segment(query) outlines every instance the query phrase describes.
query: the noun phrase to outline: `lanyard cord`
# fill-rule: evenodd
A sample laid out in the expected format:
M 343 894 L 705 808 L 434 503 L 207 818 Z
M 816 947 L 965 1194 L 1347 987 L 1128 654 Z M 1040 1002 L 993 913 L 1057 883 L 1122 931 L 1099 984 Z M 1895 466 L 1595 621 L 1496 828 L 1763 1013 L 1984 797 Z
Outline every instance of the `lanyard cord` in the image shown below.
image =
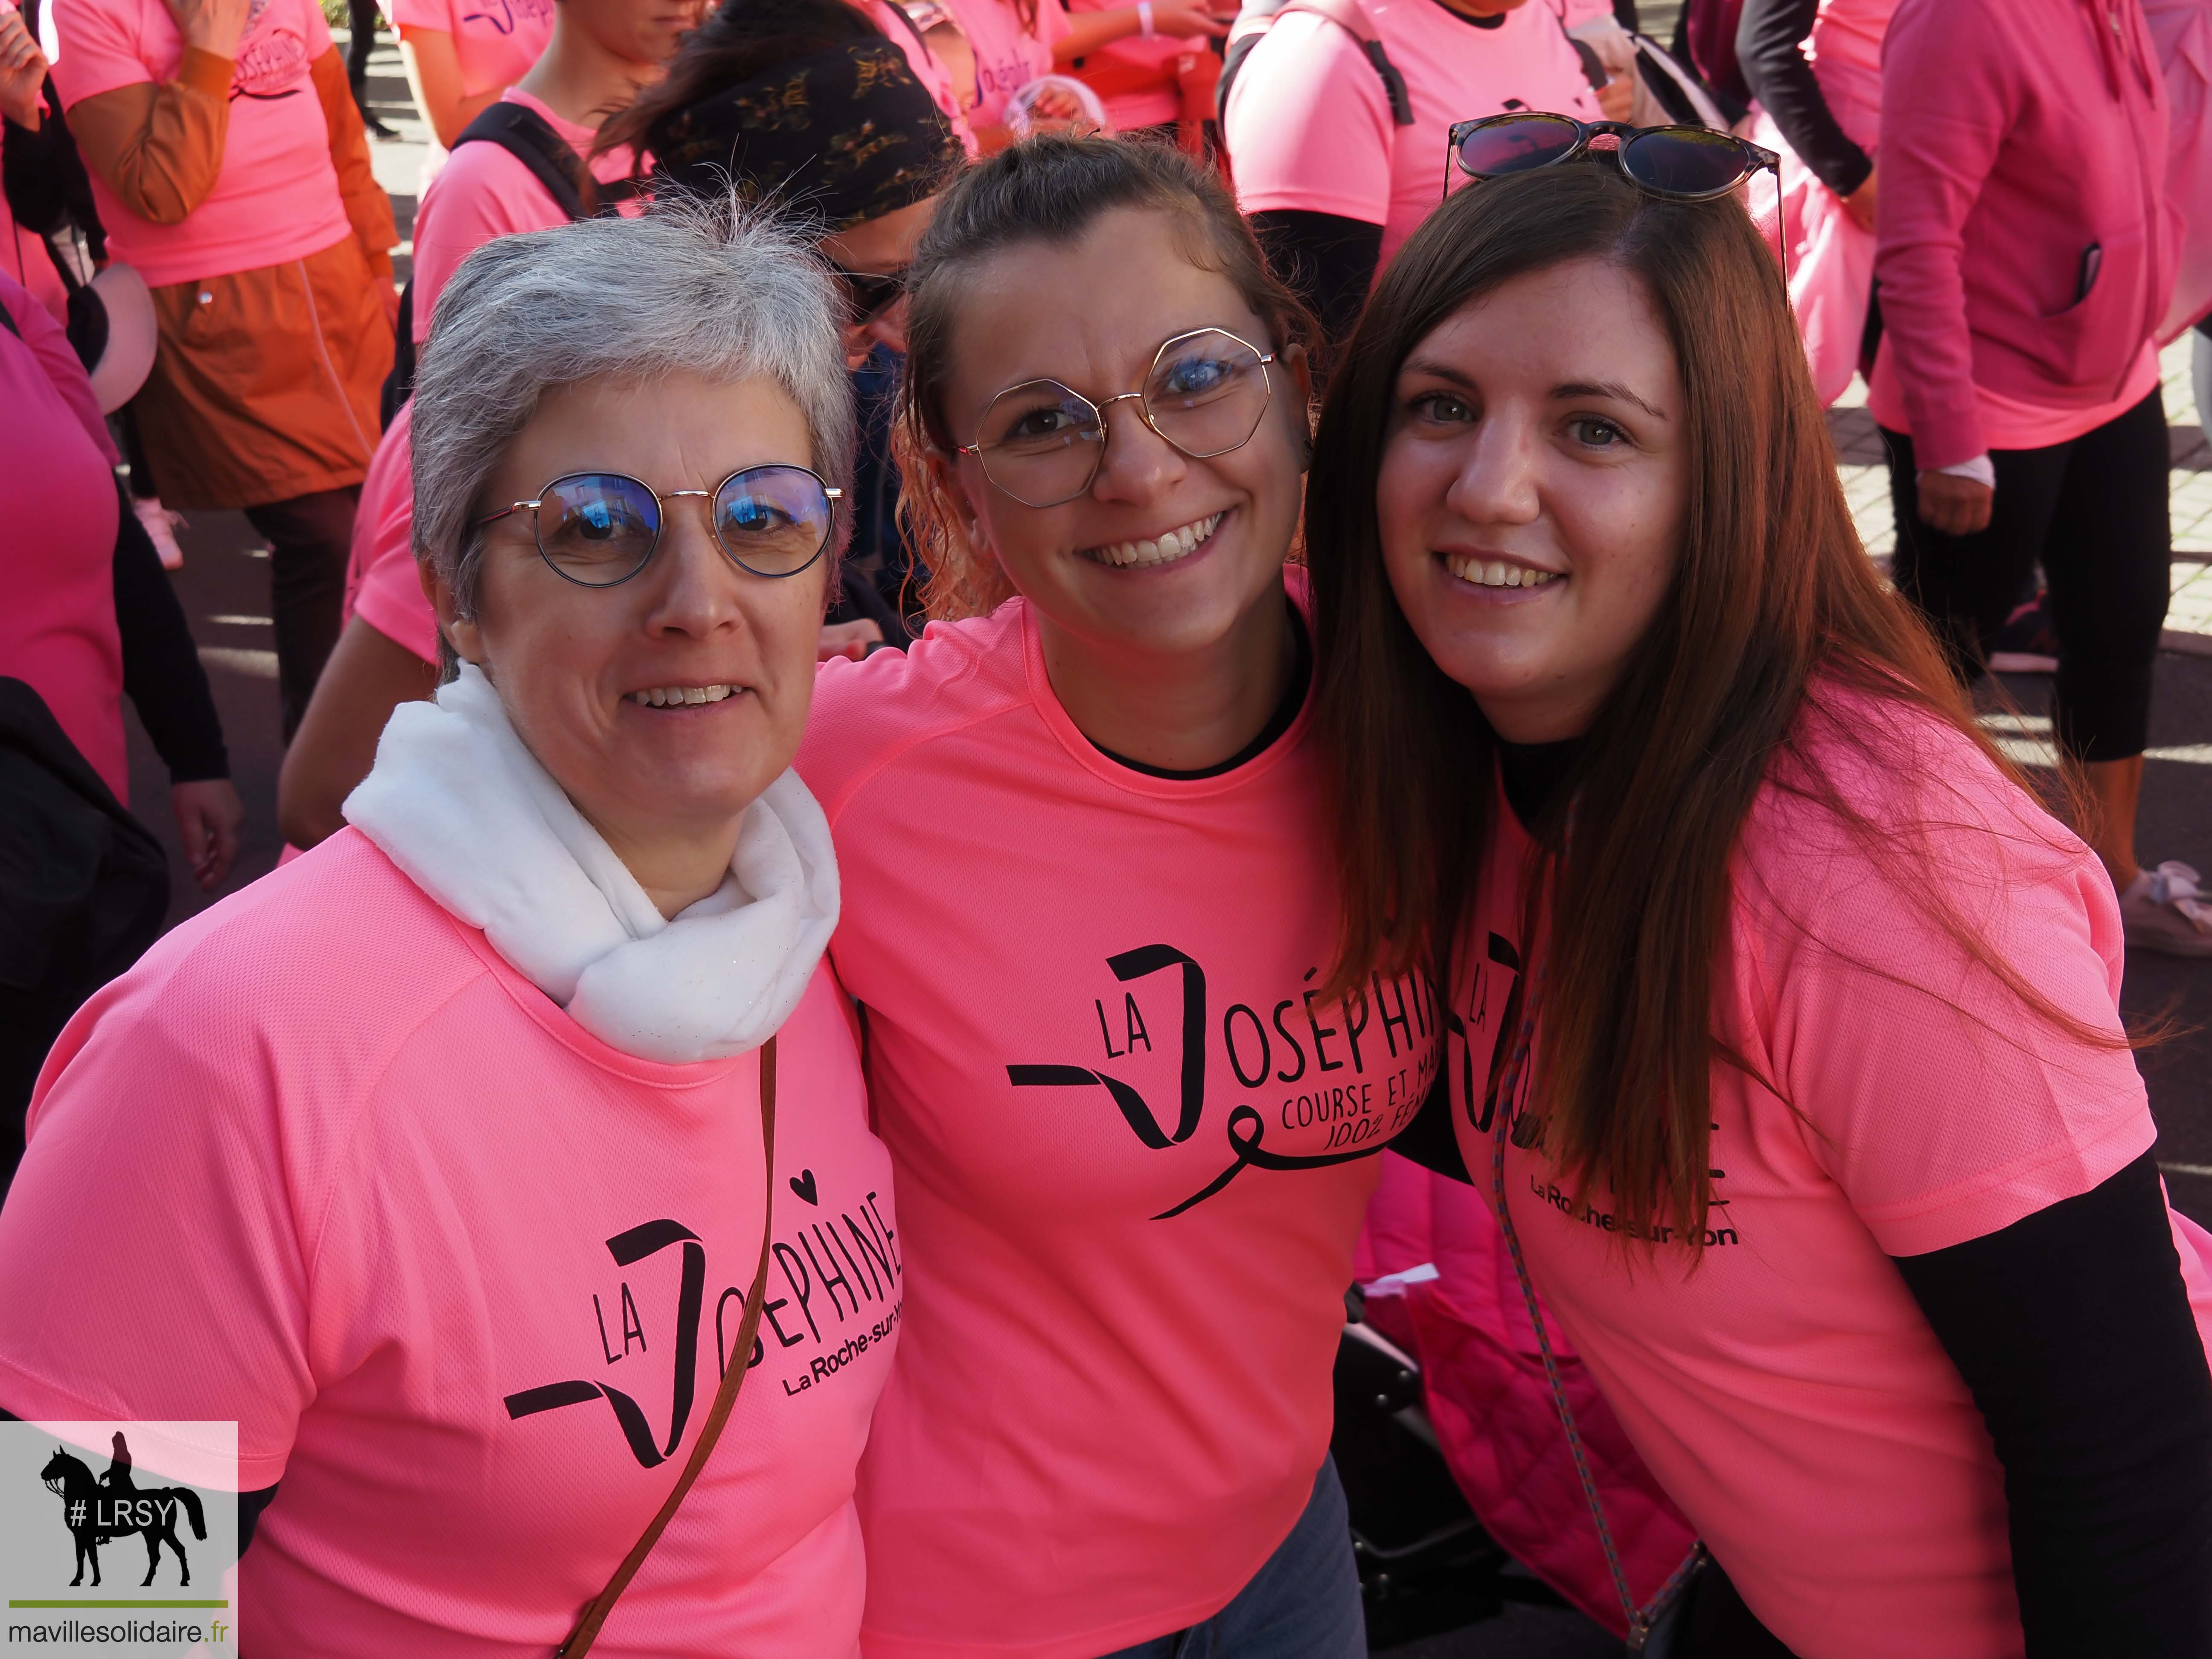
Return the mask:
M 1513 1038 L 1513 1047 L 1497 1093 L 1491 1163 L 1492 1200 L 1536 1340 L 1553 1399 L 1627 1626 L 1629 1654 L 1642 1654 L 1656 1621 L 1663 1616 L 1705 1558 L 1702 1543 L 1697 1544 L 1645 1607 L 1638 1607 L 1620 1556 L 1569 1401 L 1507 1201 L 1504 1175 L 1504 1155 L 1515 1098 L 1532 1065 L 1533 1036 L 1548 963 L 1538 968 L 1523 950 L 1524 975 L 1534 968 L 1534 984 Z M 1571 839 L 1571 811 L 1567 834 Z

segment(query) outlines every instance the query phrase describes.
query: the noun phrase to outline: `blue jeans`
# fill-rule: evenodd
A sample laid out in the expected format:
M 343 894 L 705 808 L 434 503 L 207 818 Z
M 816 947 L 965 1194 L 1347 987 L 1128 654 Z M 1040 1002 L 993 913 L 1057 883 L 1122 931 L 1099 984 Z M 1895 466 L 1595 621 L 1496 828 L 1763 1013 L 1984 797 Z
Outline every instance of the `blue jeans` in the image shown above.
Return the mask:
M 1220 1613 L 1200 1625 L 1120 1650 L 1104 1659 L 1365 1659 L 1368 1650 L 1357 1570 L 1352 1551 L 1346 1501 L 1332 1459 L 1321 1466 L 1308 1506 L 1281 1545 Z

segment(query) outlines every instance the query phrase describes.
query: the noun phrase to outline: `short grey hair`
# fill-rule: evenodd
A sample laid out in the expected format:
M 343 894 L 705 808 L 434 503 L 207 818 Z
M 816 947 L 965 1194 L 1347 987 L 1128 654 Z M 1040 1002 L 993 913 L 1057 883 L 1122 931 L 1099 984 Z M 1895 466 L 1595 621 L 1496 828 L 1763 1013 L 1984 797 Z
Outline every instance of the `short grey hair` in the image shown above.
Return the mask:
M 490 241 L 470 255 L 438 297 L 433 330 L 422 349 L 412 398 L 413 546 L 416 558 L 448 583 L 460 615 L 475 615 L 484 538 L 471 521 L 490 509 L 478 499 L 514 438 L 531 422 L 546 392 L 595 379 L 647 380 L 682 369 L 726 383 L 761 377 L 782 388 L 808 426 L 815 471 L 842 490 L 827 555 L 834 562 L 849 534 L 855 429 L 853 394 L 842 350 L 840 303 L 826 268 L 799 228 L 727 203 L 661 204 L 640 217 L 600 217 Z

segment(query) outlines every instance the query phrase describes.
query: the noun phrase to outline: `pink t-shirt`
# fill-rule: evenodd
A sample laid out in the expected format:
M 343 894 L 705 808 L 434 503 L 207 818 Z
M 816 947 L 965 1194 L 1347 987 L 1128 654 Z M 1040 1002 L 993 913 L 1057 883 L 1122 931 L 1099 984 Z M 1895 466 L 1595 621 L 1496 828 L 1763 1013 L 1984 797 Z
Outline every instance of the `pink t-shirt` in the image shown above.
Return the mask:
M 1757 798 L 1733 864 L 1736 899 L 1715 986 L 1714 1030 L 1766 1085 L 1718 1061 L 1711 1070 L 1715 1203 L 1695 1273 L 1671 1238 L 1651 1256 L 1619 1230 L 1601 1185 L 1585 1195 L 1539 1152 L 1506 1151 L 1507 1200 L 1534 1282 L 1589 1364 L 1641 1455 L 1724 1565 L 1754 1614 L 1803 1659 L 2018 1659 L 2023 1641 L 2010 1566 L 2002 1474 L 1972 1398 L 1888 1258 L 1928 1253 L 1983 1237 L 2103 1182 L 2153 1145 L 2154 1127 L 2131 1055 L 2077 1043 L 2028 1014 L 1916 903 L 1919 874 L 1883 867 L 1832 814 L 1770 783 Z M 1920 832 L 1962 920 L 2066 1014 L 2116 1035 L 2124 944 L 2112 884 L 2094 857 L 1953 730 L 1928 717 L 1830 687 L 1798 730 L 1844 798 L 1887 844 L 1908 848 Z M 1494 1120 L 1488 1103 L 1470 1106 L 1462 1079 L 1484 1079 L 1524 949 L 1519 906 L 1527 842 L 1501 799 L 1470 930 L 1447 1053 L 1457 1131 L 1468 1164 L 1487 1191 Z M 2200 1330 L 2212 1333 L 2212 1280 L 2178 1227 L 2175 1240 Z
M 916 78 L 946 117 L 970 161 L 977 156 L 980 149 L 963 112 L 949 69 L 939 59 L 908 17 L 889 0 L 861 0 L 860 9 L 902 51 Z
M 1454 123 L 1519 109 L 1560 112 L 1593 122 L 1602 118 L 1578 57 L 1552 8 L 1539 0 L 1506 14 L 1496 27 L 1481 27 L 1433 0 L 1363 0 L 1363 9 L 1406 83 L 1413 125 L 1397 127 L 1382 79 L 1352 33 L 1316 14 L 1293 11 L 1280 15 L 1246 58 L 1232 85 L 1224 129 L 1240 206 L 1249 214 L 1283 209 L 1316 211 L 1384 227 L 1381 256 L 1383 264 L 1443 198 L 1448 176 L 1453 189 L 1468 181 L 1446 154 L 1448 130 Z
M 436 297 L 468 254 L 495 237 L 553 228 L 569 222 L 568 216 L 526 165 L 500 144 L 477 141 L 459 147 L 430 183 L 421 202 L 415 227 L 411 283 L 413 331 L 417 345 L 428 339 Z M 597 137 L 596 130 L 567 121 L 528 92 L 509 86 L 499 100 L 523 105 L 538 113 L 580 155 L 586 155 Z M 630 152 L 622 149 L 595 159 L 591 170 L 602 183 L 621 179 L 631 171 Z
M 2146 341 L 2118 398 L 2087 408 L 2059 408 L 2015 398 L 1978 384 L 1975 388 L 1981 431 L 1990 450 L 2027 450 L 2050 447 L 2081 437 L 2134 408 L 2160 384 L 2160 368 L 2155 343 Z M 1910 434 L 1909 416 L 1894 363 L 1890 336 L 1885 334 L 1878 348 L 1868 398 L 1869 410 L 1880 426 Z
M 544 1656 L 632 1544 L 687 1458 L 714 1393 L 760 1250 L 762 1179 L 757 1057 L 676 1066 L 630 1058 L 591 1036 L 350 829 L 175 930 L 75 1017 L 47 1062 L 31 1110 L 29 1150 L 0 1218 L 0 1404 L 21 1417 L 237 1420 L 241 1488 L 283 1484 L 239 1570 L 247 1646 L 270 1654 Z M 901 1322 L 903 1254 L 884 1146 L 869 1133 L 851 1012 L 825 967 L 781 1034 L 772 1266 L 752 1374 L 700 1480 L 606 1625 L 597 1654 L 846 1659 L 856 1655 L 864 1572 L 853 1475 Z
M 1005 106 L 1012 94 L 1037 77 L 1054 72 L 1054 44 L 1070 31 L 1062 0 L 1036 0 L 1035 21 L 1025 28 L 1016 0 L 945 0 L 945 8 L 973 51 L 975 70 L 976 100 L 963 112 L 972 131 L 1005 125 Z
M 549 42 L 556 15 L 554 0 L 391 0 L 389 11 L 394 24 L 404 29 L 442 32 L 452 37 L 462 77 L 464 98 L 511 86 L 531 69 Z
M 356 616 L 386 637 L 433 665 L 439 661 L 437 617 L 422 588 L 411 542 L 411 402 L 403 405 L 384 432 L 362 484 L 354 526 L 343 609 L 346 621 Z
M 1416 1110 L 1435 1068 L 1435 1006 L 1420 988 L 1397 984 L 1346 1011 L 1311 1000 L 1335 939 L 1336 911 L 1310 709 L 1256 758 L 1206 780 L 1162 780 L 1116 763 L 1087 743 L 1051 691 L 1031 611 L 1017 599 L 986 619 L 933 627 L 914 648 L 823 669 L 799 766 L 833 826 L 845 897 L 831 957 L 864 1012 L 872 1105 L 896 1170 L 916 1299 L 860 1477 L 871 1574 L 864 1644 L 871 1659 L 1086 1659 L 1196 1623 L 1219 1611 L 1283 1540 L 1307 1503 L 1332 1430 L 1332 1364 L 1376 1151 Z
M 9 599 L 0 605 L 0 673 L 25 681 L 39 692 L 64 732 L 118 798 L 128 800 L 128 769 L 121 713 L 122 659 L 112 585 L 112 563 L 120 508 L 112 468 L 116 459 L 87 376 L 59 325 L 22 286 L 0 274 L 0 301 L 22 337 L 0 330 L 0 498 L 6 501 L 11 529 L 0 541 Z
M 232 274 L 296 260 L 331 247 L 352 234 L 331 157 L 325 114 L 311 76 L 310 65 L 333 46 L 316 0 L 254 0 L 236 57 L 222 163 L 213 187 L 198 205 L 175 225 L 156 225 L 126 207 L 93 170 L 91 185 L 113 257 L 134 266 L 153 288 Z M 173 81 L 184 58 L 184 39 L 165 0 L 53 0 L 53 14 L 60 49 L 52 70 L 65 106 L 125 85 Z

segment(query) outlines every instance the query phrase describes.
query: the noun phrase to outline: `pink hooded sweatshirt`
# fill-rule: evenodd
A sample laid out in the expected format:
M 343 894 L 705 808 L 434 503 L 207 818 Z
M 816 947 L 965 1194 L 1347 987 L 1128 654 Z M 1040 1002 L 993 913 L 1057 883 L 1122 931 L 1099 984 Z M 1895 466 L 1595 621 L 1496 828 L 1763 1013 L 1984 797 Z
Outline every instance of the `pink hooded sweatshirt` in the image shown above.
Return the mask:
M 2118 398 L 2165 312 L 2174 275 L 2179 228 L 2165 198 L 2166 94 L 2137 0 L 1900 0 L 1884 45 L 1875 278 L 1920 466 L 1942 469 L 1987 452 L 1976 386 L 2015 402 L 2062 410 L 2090 409 Z

